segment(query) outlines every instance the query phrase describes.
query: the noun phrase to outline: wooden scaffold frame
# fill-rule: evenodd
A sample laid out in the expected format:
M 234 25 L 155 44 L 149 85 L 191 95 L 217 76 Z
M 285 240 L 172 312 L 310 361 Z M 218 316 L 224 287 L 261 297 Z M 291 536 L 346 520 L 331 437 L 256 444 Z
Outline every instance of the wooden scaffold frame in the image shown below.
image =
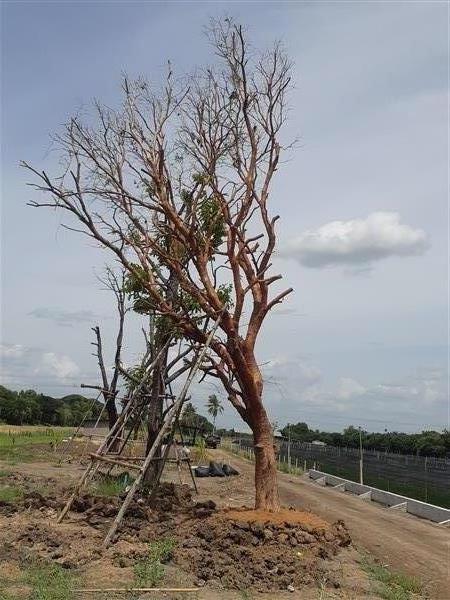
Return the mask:
M 152 482 L 151 495 L 155 492 L 168 457 L 168 453 L 173 440 L 175 427 L 179 422 L 179 418 L 190 386 L 201 365 L 215 333 L 219 325 L 222 313 L 216 320 L 201 350 L 197 351 L 195 360 L 190 368 L 189 373 L 180 392 L 167 411 L 158 433 L 152 445 L 144 457 L 121 457 L 131 435 L 132 427 L 126 437 L 120 439 L 121 443 L 118 451 L 113 453 L 109 452 L 121 436 L 130 418 L 137 420 L 145 405 L 138 393 L 139 386 L 124 407 L 115 424 L 110 430 L 96 452 L 89 454 L 90 462 L 58 517 L 57 522 L 61 522 L 67 514 L 83 487 L 91 480 L 100 464 L 107 464 L 111 467 L 118 466 L 137 471 L 137 475 L 132 483 L 124 500 L 104 540 L 104 548 L 110 544 L 133 498 L 140 486 L 151 463 L 156 459 L 160 464 L 156 476 Z M 156 454 L 166 436 L 169 436 L 170 442 L 166 444 L 162 457 L 156 458 Z M 167 344 L 159 353 L 148 369 L 148 373 L 152 372 L 163 353 L 167 348 Z M 196 485 L 191 468 L 190 461 L 188 461 L 191 475 L 196 490 Z M 137 460 L 142 460 L 142 464 L 133 464 Z

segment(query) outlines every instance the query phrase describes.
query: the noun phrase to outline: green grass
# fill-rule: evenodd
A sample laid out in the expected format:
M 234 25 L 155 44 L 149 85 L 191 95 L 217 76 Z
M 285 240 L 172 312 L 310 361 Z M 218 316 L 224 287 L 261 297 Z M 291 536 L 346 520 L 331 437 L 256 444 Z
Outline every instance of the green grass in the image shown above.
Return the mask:
M 36 561 L 32 560 L 31 563 L 24 563 L 22 566 L 22 571 L 19 579 L 2 579 L 0 582 L 0 600 L 12 600 L 16 598 L 16 594 L 12 593 L 12 588 L 26 584 L 31 590 L 30 595 L 26 596 L 28 600 L 71 600 L 75 598 L 75 594 L 71 591 L 74 586 L 75 578 L 73 574 L 68 570 L 56 564 Z
M 362 567 L 364 570 L 375 583 L 375 590 L 378 595 L 385 600 L 409 600 L 422 592 L 422 585 L 419 579 L 401 573 L 390 571 L 386 566 L 375 563 L 366 558 L 362 563 Z
M 3 427 L 0 431 L 0 459 L 13 464 L 20 462 L 32 462 L 41 458 L 41 453 L 36 453 L 36 449 L 32 446 L 41 445 L 49 453 L 53 453 L 57 444 L 71 435 L 72 430 L 65 428 L 43 428 L 39 427 L 33 428 L 24 427 L 23 429 L 16 427 L 11 427 L 9 430 Z
M 149 544 L 148 547 L 149 551 L 147 556 L 134 565 L 134 578 L 136 587 L 154 587 L 160 583 L 164 577 L 165 569 L 163 563 L 169 559 L 175 546 L 175 541 L 169 537 Z
M 132 480 L 127 472 L 118 476 L 108 475 L 104 475 L 94 483 L 92 491 L 100 496 L 113 497 L 117 496 L 122 493 L 131 482 Z
M 23 498 L 23 492 L 22 488 L 15 486 L 4 486 L 0 488 L 0 501 L 5 502 L 12 503 Z
M 36 563 L 27 570 L 25 576 L 26 583 L 32 587 L 32 592 L 30 600 L 69 600 L 75 596 L 71 591 L 74 578 L 70 571 L 56 564 Z

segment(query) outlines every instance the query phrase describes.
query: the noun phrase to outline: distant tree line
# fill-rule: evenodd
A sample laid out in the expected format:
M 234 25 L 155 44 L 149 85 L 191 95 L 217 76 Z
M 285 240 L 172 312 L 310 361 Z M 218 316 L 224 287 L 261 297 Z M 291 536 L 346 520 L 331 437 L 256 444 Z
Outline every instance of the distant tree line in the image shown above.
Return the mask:
M 103 407 L 101 402 L 97 401 L 93 404 L 93 400 L 77 394 L 68 395 L 61 398 L 56 398 L 38 393 L 33 390 L 12 391 L 0 385 L 0 422 L 13 425 L 40 425 L 67 426 L 77 426 L 85 415 L 90 419 L 97 419 Z
M 372 433 L 362 430 L 362 444 L 364 448 L 403 454 L 441 457 L 450 456 L 450 431 L 446 429 L 442 432 L 432 431 L 424 431 L 412 434 L 397 432 Z M 326 432 L 310 429 L 306 423 L 301 422 L 288 425 L 279 430 L 283 437 L 304 442 L 321 441 L 333 446 L 358 448 L 360 443 L 360 433 L 358 427 L 350 426 L 339 432 Z
M 0 385 L 0 422 L 12 425 L 39 425 L 62 426 L 78 426 L 85 415 L 87 420 L 96 420 L 103 408 L 103 403 L 77 394 L 68 395 L 61 398 L 56 398 L 38 393 L 33 390 L 12 391 Z M 196 407 L 190 402 L 186 402 L 181 421 L 182 428 L 190 431 L 194 429 L 200 434 L 212 433 L 214 425 L 204 416 L 198 413 Z M 107 420 L 106 411 L 102 419 Z

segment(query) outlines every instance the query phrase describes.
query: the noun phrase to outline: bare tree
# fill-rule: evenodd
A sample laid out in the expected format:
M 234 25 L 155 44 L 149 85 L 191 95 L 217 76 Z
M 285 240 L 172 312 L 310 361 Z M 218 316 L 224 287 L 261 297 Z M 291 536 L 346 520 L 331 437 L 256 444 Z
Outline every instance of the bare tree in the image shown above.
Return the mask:
M 114 364 L 111 377 L 108 377 L 108 373 L 105 364 L 103 352 L 103 345 L 100 328 L 98 325 L 92 328 L 95 335 L 95 341 L 91 343 L 96 347 L 95 357 L 97 357 L 102 383 L 102 392 L 108 416 L 109 428 L 111 429 L 117 421 L 118 415 L 116 401 L 119 379 L 121 372 L 123 336 L 124 334 L 124 323 L 127 310 L 125 303 L 126 297 L 124 286 L 126 271 L 122 269 L 119 277 L 111 268 L 107 267 L 105 277 L 100 279 L 103 284 L 114 293 L 116 304 L 118 319 L 118 328 L 117 332 L 114 359 Z
M 220 379 L 234 408 L 254 432 L 256 508 L 279 510 L 272 428 L 263 403 L 263 379 L 255 354 L 256 341 L 267 313 L 291 292 L 291 288 L 271 293 L 269 288 L 281 279 L 281 275 L 271 273 L 271 259 L 276 245 L 276 219 L 268 210 L 269 193 L 282 148 L 280 134 L 286 115 L 286 95 L 290 82 L 290 64 L 279 44 L 261 54 L 249 48 L 242 27 L 227 19 L 210 26 L 210 41 L 220 64 L 176 82 L 170 66 L 163 88 L 155 92 L 145 80 L 123 81 L 124 103 L 118 111 L 96 103 L 97 128 L 84 124 L 75 116 L 57 138 L 65 163 L 64 173 L 53 177 L 24 163 L 41 181 L 33 185 L 47 196 L 31 205 L 57 207 L 74 216 L 80 225 L 68 224 L 69 228 L 84 232 L 111 251 L 128 272 L 128 282 L 142 311 L 155 311 L 160 329 L 186 338 L 193 344 L 205 344 L 207 321 L 221 315 L 220 327 L 203 366 L 204 375 Z

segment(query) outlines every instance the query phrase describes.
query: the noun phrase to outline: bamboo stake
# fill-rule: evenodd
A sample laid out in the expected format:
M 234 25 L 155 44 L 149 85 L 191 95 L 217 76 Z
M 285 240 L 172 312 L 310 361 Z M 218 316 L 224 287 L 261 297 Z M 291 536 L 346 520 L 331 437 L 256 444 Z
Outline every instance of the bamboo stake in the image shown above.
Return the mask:
M 124 461 L 118 460 L 112 458 L 94 454 L 95 453 L 91 453 L 90 456 L 92 460 L 101 461 L 106 463 L 123 467 L 129 469 L 141 470 L 141 467 L 130 462 L 129 463 Z
M 158 434 L 142 466 L 142 470 L 138 474 L 131 486 L 129 491 L 105 539 L 103 544 L 105 548 L 109 545 L 121 522 L 125 513 L 149 466 L 155 454 L 168 430 L 173 426 L 173 421 L 185 400 L 188 390 L 212 340 L 213 336 L 219 325 L 222 314 L 221 312 L 207 338 L 207 339 L 192 368 L 177 399 L 169 410 Z
M 87 588 L 85 589 L 77 589 L 71 590 L 75 593 L 95 593 L 118 592 L 195 592 L 200 590 L 200 588 Z

